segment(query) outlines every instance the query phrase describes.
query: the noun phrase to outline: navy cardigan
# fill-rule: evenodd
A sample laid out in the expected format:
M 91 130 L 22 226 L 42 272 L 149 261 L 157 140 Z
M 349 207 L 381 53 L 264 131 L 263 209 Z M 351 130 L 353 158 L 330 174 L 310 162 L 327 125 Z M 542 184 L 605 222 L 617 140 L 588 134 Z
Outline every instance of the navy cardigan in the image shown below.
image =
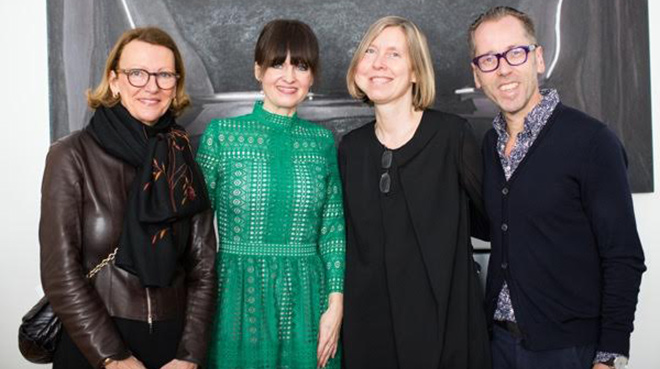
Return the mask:
M 497 134 L 493 128 L 486 135 L 483 148 L 484 164 L 484 198 L 491 225 L 492 250 L 486 296 L 487 314 L 491 328 L 498 295 L 504 281 L 508 283 L 517 321 L 523 333 L 523 344 L 530 350 L 543 350 L 595 343 L 599 351 L 619 353 L 627 356 L 641 277 L 645 269 L 643 252 L 636 228 L 632 200 L 626 173 L 627 162 L 624 150 L 618 139 L 604 124 L 585 114 L 559 103 L 534 143 L 510 179 L 506 181 L 496 148 Z

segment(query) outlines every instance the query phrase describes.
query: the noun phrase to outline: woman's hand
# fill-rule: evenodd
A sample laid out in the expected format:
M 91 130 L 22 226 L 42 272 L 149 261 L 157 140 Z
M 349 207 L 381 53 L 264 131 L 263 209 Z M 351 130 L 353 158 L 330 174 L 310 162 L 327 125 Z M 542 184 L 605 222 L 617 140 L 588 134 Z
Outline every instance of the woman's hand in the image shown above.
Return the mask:
M 319 329 L 317 353 L 317 368 L 324 368 L 330 358 L 334 358 L 337 351 L 340 329 L 343 316 L 343 293 L 331 293 L 329 296 L 329 302 L 328 309 L 322 314 L 319 325 Z
M 105 368 L 110 369 L 147 369 L 138 359 L 132 356 L 123 360 L 113 360 L 112 362 L 105 366 Z
M 198 365 L 187 361 L 186 361 L 175 359 L 174 359 L 162 367 L 161 369 L 197 369 Z

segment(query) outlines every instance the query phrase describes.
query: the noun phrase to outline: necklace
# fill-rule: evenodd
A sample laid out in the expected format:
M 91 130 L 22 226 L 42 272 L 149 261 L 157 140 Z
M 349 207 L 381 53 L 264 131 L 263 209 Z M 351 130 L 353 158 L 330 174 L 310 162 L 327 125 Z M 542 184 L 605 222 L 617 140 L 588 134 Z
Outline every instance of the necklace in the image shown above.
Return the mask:
M 387 148 L 392 149 L 397 149 L 401 147 L 407 143 L 413 137 L 420 122 L 419 121 L 410 125 L 410 127 L 402 133 L 394 133 L 396 134 L 386 138 L 384 129 L 377 123 L 375 125 L 375 134 L 380 143 Z M 398 137 L 391 137 L 396 136 Z

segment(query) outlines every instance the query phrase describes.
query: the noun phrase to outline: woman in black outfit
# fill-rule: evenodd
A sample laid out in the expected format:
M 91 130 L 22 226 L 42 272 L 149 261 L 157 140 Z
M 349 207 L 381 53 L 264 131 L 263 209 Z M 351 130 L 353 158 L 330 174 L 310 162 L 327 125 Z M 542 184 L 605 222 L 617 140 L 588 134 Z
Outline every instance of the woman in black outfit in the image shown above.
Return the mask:
M 359 45 L 348 70 L 347 79 L 349 91 L 353 96 L 374 106 L 376 120 L 344 136 L 339 148 L 339 162 L 344 187 L 347 240 L 345 294 L 345 318 L 343 328 L 344 364 L 347 369 L 388 368 L 413 369 L 484 369 L 490 367 L 489 345 L 482 305 L 481 292 L 472 257 L 471 234 L 487 237 L 481 195 L 481 165 L 478 147 L 466 121 L 457 116 L 428 109 L 435 97 L 434 73 L 425 37 L 413 23 L 403 18 L 390 16 L 380 19 L 371 26 Z

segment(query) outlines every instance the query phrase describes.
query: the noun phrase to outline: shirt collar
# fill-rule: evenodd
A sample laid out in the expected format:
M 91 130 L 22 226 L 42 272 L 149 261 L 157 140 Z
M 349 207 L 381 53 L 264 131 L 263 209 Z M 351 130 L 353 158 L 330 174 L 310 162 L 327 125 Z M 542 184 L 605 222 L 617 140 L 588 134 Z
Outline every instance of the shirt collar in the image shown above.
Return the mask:
M 524 123 L 524 132 L 536 131 L 543 127 L 547 121 L 557 105 L 560 101 L 559 95 L 557 89 L 542 89 L 540 92 L 542 96 L 540 103 L 535 106 L 525 118 Z M 493 121 L 493 126 L 498 134 L 498 136 L 508 136 L 506 129 L 506 121 L 501 112 L 500 111 Z

